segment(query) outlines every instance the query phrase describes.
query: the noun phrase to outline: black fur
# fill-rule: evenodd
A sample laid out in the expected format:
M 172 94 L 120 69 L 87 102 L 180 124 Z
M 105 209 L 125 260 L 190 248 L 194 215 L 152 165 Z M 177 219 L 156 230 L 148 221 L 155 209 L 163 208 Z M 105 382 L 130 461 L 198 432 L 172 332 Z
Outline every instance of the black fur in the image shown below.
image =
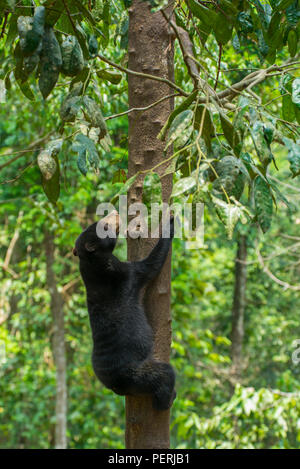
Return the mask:
M 164 410 L 170 407 L 176 395 L 174 388 L 175 382 L 175 374 L 173 369 L 168 363 L 160 362 L 154 359 L 152 354 L 153 344 L 153 332 L 147 320 L 140 298 L 140 292 L 143 286 L 159 274 L 167 257 L 174 234 L 174 218 L 170 220 L 170 238 L 160 238 L 157 244 L 147 258 L 141 261 L 133 262 L 120 262 L 112 253 L 116 243 L 116 239 L 110 238 L 101 239 L 96 236 L 96 223 L 87 228 L 77 239 L 75 249 L 80 261 L 80 271 L 86 287 L 88 309 L 93 339 L 92 363 L 96 376 L 106 387 L 121 395 L 130 395 L 151 394 L 154 408 Z

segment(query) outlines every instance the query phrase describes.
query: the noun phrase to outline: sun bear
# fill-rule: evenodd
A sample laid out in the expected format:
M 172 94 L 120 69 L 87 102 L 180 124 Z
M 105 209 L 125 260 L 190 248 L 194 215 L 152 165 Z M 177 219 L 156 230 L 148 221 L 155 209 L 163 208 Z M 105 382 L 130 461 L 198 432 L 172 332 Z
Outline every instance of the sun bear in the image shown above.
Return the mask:
M 112 254 L 117 241 L 117 236 L 111 237 L 109 227 L 113 216 L 117 232 L 119 224 L 118 213 L 114 212 L 100 221 L 108 233 L 105 237 L 97 235 L 97 223 L 93 224 L 80 234 L 76 241 L 73 253 L 79 257 L 80 270 L 86 289 L 87 303 L 93 341 L 92 362 L 94 371 L 98 379 L 108 388 L 120 395 L 135 395 L 148 394 L 152 396 L 153 407 L 158 410 L 166 410 L 171 406 L 176 394 L 174 389 L 175 383 L 175 374 L 173 368 L 167 363 L 161 362 L 153 358 L 153 332 L 148 322 L 141 300 L 141 291 L 145 285 L 159 274 L 166 260 L 174 235 L 174 217 L 170 216 L 170 236 L 166 238 L 161 237 L 149 255 L 144 260 L 133 262 L 122 262 Z

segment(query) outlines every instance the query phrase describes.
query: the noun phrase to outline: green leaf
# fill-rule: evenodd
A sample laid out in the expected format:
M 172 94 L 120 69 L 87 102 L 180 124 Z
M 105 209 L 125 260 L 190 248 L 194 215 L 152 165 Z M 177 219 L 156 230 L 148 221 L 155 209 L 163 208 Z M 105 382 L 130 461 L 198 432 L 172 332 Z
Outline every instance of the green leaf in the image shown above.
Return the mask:
M 237 34 L 235 34 L 232 40 L 232 45 L 235 51 L 239 53 L 241 52 L 241 46 L 239 38 Z
M 291 4 L 295 2 L 295 0 L 283 0 L 273 9 L 276 11 L 284 10 L 288 8 Z
M 220 2 L 220 6 L 223 11 L 228 15 L 236 15 L 238 14 L 238 10 L 237 6 L 235 6 L 233 1 L 227 0 L 221 0 Z
M 288 34 L 288 49 L 291 56 L 292 57 L 294 57 L 296 55 L 298 47 L 298 38 L 297 31 L 292 29 L 291 29 Z
M 269 51 L 269 47 L 264 37 L 263 33 L 261 29 L 260 29 L 256 31 L 256 32 L 258 40 L 258 49 L 263 58 L 264 58 L 268 55 Z M 275 51 L 275 58 L 276 56 L 276 49 Z M 274 55 L 274 52 L 271 53 Z
M 104 70 L 97 70 L 97 76 L 102 79 L 105 80 L 106 80 L 113 84 L 117 84 L 121 81 L 122 77 L 122 74 L 119 73 L 114 71 L 111 71 L 103 69 Z
M 121 49 L 127 49 L 128 45 L 128 36 L 129 20 L 127 11 L 122 14 L 119 22 L 116 29 L 115 34 L 115 43 L 116 41 L 117 36 L 121 36 L 120 45 Z
M 52 156 L 58 155 L 62 148 L 63 142 L 63 141 L 61 138 L 50 141 L 47 145 L 47 148 L 50 152 Z
M 46 9 L 45 25 L 49 26 L 53 27 L 58 20 L 65 9 L 65 4 L 64 6 L 63 0 L 46 0 L 43 4 L 43 5 Z M 64 0 L 67 2 L 70 0 Z
M 159 133 L 157 137 L 158 138 L 162 140 L 164 140 L 166 136 L 167 132 L 177 115 L 178 115 L 189 107 L 193 102 L 196 98 L 198 94 L 198 90 L 196 90 L 188 96 L 171 114 L 168 119 L 166 123 Z
M 111 201 L 111 203 L 119 197 L 120 195 L 125 194 L 127 193 L 130 188 L 134 183 L 138 175 L 138 173 L 135 174 L 135 175 L 130 178 L 123 184 L 121 188 L 114 196 Z
M 194 177 L 190 176 L 189 177 L 183 178 L 179 180 L 174 184 L 172 192 L 171 197 L 176 197 L 186 192 L 192 188 L 196 185 L 196 181 Z
M 165 150 L 174 142 L 178 139 L 182 139 L 182 136 L 187 134 L 189 139 L 190 133 L 189 129 L 191 125 L 193 117 L 193 112 L 190 110 L 185 110 L 175 117 L 170 127 L 168 134 L 167 140 L 167 144 Z
M 293 82 L 292 85 L 292 100 L 296 105 L 300 107 L 300 78 L 296 78 Z
M 61 45 L 62 62 L 62 66 L 61 71 L 67 76 L 75 76 L 79 74 L 82 70 L 84 66 L 84 60 L 82 50 L 80 46 L 79 42 L 75 36 L 67 36 Z
M 290 165 L 290 169 L 292 173 L 293 177 L 299 176 L 300 174 L 300 141 L 299 139 L 296 143 L 289 139 L 284 137 L 283 140 L 288 149 L 288 158 Z
M 267 33 L 267 35 L 270 41 L 271 41 L 273 36 L 275 35 L 278 30 L 281 21 L 282 15 L 282 13 L 280 12 L 274 12 L 272 16 L 269 25 Z
M 240 153 L 242 146 L 242 142 L 240 132 L 236 131 L 232 123 L 228 118 L 223 112 L 220 112 L 220 119 L 224 135 L 229 144 L 234 151 L 234 153 L 238 156 Z
M 300 79 L 298 78 L 297 78 L 293 81 L 292 88 L 292 100 L 294 107 L 294 112 L 298 123 L 300 124 Z
M 296 119 L 299 125 L 300 125 L 300 110 L 299 106 L 294 104 L 294 110 Z
M 221 194 L 223 199 L 225 198 L 224 189 L 226 193 L 228 198 L 234 196 L 236 200 L 239 200 L 243 192 L 245 183 L 245 175 L 249 178 L 248 172 L 245 166 L 241 160 L 231 155 L 227 155 L 215 164 L 215 170 L 218 176 L 213 183 L 213 188 Z
M 259 224 L 261 228 L 264 233 L 270 228 L 272 219 L 273 209 L 273 201 L 269 185 L 264 179 L 259 176 L 257 176 L 254 181 L 254 198 L 257 217 Z
M 81 150 L 83 151 L 78 152 L 78 156 L 77 163 L 78 168 L 83 175 L 84 175 L 85 177 L 88 172 L 88 168 L 87 153 L 86 149 Z
M 194 127 L 199 133 L 200 131 L 201 124 L 202 124 L 202 130 L 201 136 L 203 137 L 208 150 L 212 149 L 211 148 L 211 140 L 215 134 L 215 130 L 211 113 L 209 109 L 204 105 L 199 105 L 196 110 L 195 112 L 195 116 Z M 206 113 L 203 115 L 204 111 Z M 203 125 L 202 121 L 203 119 Z
M 233 23 L 228 20 L 228 17 L 221 13 L 219 13 L 216 18 L 213 24 L 212 23 L 212 27 L 214 31 L 217 42 L 222 45 L 226 45 L 229 40 L 231 39 L 232 35 L 233 27 Z
M 256 9 L 263 29 L 266 30 L 268 27 L 271 20 L 271 15 L 272 11 L 270 5 L 264 2 L 263 4 L 260 0 L 254 0 L 254 4 L 256 5 Z
M 26 98 L 27 97 L 29 100 L 34 101 L 35 99 L 35 97 L 28 83 L 20 81 L 18 78 L 17 83 L 20 89 Z
M 24 58 L 21 50 L 20 43 L 21 42 L 17 42 L 16 46 L 15 46 L 13 54 L 16 65 L 15 70 L 14 68 L 14 73 L 16 80 L 25 81 L 26 77 L 24 77 L 23 70 L 23 62 Z
M 14 0 L 2 0 L 0 4 L 1 9 L 12 12 L 14 10 L 16 1 Z
M 188 0 L 188 5 L 192 13 L 205 24 L 210 27 L 214 25 L 217 20 L 217 16 L 218 16 L 214 11 L 207 8 L 201 4 L 200 4 L 194 0 Z
M 60 115 L 61 119 L 65 122 L 74 122 L 79 111 L 80 110 L 82 98 L 79 96 L 73 96 L 71 92 L 67 96 L 63 102 L 61 107 L 60 110 Z
M 40 43 L 44 33 L 45 15 L 45 7 L 36 7 L 34 17 L 26 16 L 19 16 L 17 23 L 20 37 L 20 46 L 22 51 L 24 55 L 31 55 L 38 47 Z
M 86 60 L 90 59 L 90 55 L 87 42 L 87 38 L 85 33 L 83 29 L 78 25 L 76 25 L 76 28 L 74 32 L 76 36 L 82 50 L 83 55 Z
M 27 47 L 28 47 L 26 39 L 29 32 L 30 31 L 32 31 L 33 23 L 33 17 L 29 16 L 19 16 L 17 21 L 18 31 L 20 38 L 20 47 L 23 53 L 27 53 Z
M 250 212 L 247 209 L 237 202 L 228 203 L 223 200 L 216 197 L 212 195 L 212 200 L 215 206 L 216 211 L 220 219 L 225 226 L 228 238 L 232 240 L 234 229 L 236 225 L 239 220 L 244 224 L 248 221 L 246 215 L 251 216 Z
M 272 141 L 273 133 L 273 129 L 267 126 L 263 122 L 256 120 L 250 129 L 250 133 L 258 156 L 263 166 L 263 167 L 267 167 L 269 163 L 271 163 L 273 156 L 270 147 L 270 142 Z
M 274 132 L 274 128 L 270 127 L 266 125 L 264 125 L 263 128 L 264 136 L 267 143 L 270 146 L 273 140 Z
M 5 77 L 4 82 L 6 90 L 10 90 L 12 85 L 11 84 L 10 76 L 11 72 L 9 71 L 8 71 Z
M 253 28 L 253 23 L 252 18 L 250 14 L 246 12 L 241 12 L 238 14 L 237 21 L 241 28 L 241 31 L 245 34 L 253 32 L 254 26 Z
M 57 163 L 54 158 L 59 152 L 61 148 L 62 144 L 62 140 L 61 139 L 50 142 L 45 150 L 42 150 L 39 154 L 37 158 L 37 162 L 44 179 L 48 181 L 54 176 L 57 170 Z
M 44 178 L 42 178 L 42 183 L 43 189 L 50 202 L 54 204 L 55 205 L 59 197 L 60 191 L 60 172 L 59 161 L 56 155 L 53 158 L 56 164 L 56 170 L 53 176 L 48 180 Z
M 95 35 L 91 35 L 89 39 L 88 47 L 89 51 L 89 54 L 92 56 L 90 57 L 95 57 L 98 53 L 98 48 L 99 48 L 97 39 Z
M 99 156 L 97 149 L 93 141 L 83 134 L 76 135 L 75 141 L 72 146 L 73 151 L 78 152 L 78 158 L 77 163 L 80 170 L 83 174 L 86 174 L 88 170 L 87 165 L 88 164 L 96 171 L 98 171 L 100 163 Z
M 96 127 L 100 129 L 99 139 L 100 137 L 100 139 L 104 137 L 107 133 L 107 127 L 100 108 L 96 102 L 91 98 L 88 96 L 84 96 L 83 99 L 83 109 L 86 119 L 90 122 L 93 127 Z
M 29 56 L 25 57 L 24 56 L 23 65 L 23 69 L 24 77 L 29 77 L 29 76 L 35 69 L 39 63 L 40 59 L 39 51 L 39 47 L 36 52 Z
M 293 103 L 292 98 L 292 84 L 293 78 L 290 74 L 286 74 L 283 78 L 280 83 L 280 91 L 283 96 L 282 97 L 282 115 L 283 119 L 292 122 L 295 116 L 295 112 Z
M 284 120 L 292 122 L 293 121 L 295 116 L 295 112 L 291 96 L 287 95 L 286 95 L 282 97 L 282 116 Z
M 90 11 L 84 6 L 82 1 L 80 0 L 72 0 L 77 8 L 93 27 L 96 23 L 94 18 Z
M 102 42 L 103 43 L 103 47 L 107 47 L 107 46 L 109 42 L 109 38 L 110 28 L 109 29 L 110 23 L 110 4 L 109 0 L 103 0 L 104 4 L 103 5 L 102 24 L 103 24 L 102 30 L 104 38 Z
M 11 14 L 10 20 L 9 27 L 5 44 L 7 46 L 11 46 L 15 39 L 18 33 L 18 29 L 17 25 L 18 15 L 16 14 Z
M 56 83 L 58 79 L 60 70 L 62 65 L 62 60 L 61 51 L 60 47 L 53 30 L 51 27 L 46 27 L 43 39 L 43 46 L 41 58 L 41 68 L 39 80 L 39 88 L 45 100 L 49 94 L 50 94 Z
M 7 88 L 5 84 L 5 81 L 2 79 L 0 79 L 0 104 L 4 103 L 6 100 L 6 92 Z
M 74 78 L 73 79 L 71 83 L 70 88 L 73 92 L 73 89 L 76 84 L 80 84 L 81 85 L 80 92 L 77 93 L 77 95 L 82 94 L 83 90 L 83 83 L 85 88 L 85 90 L 87 86 L 91 77 L 90 70 L 88 66 L 85 66 L 80 73 Z
M 270 185 L 272 189 L 276 194 L 278 199 L 282 201 L 285 204 L 289 211 L 289 214 L 293 213 L 292 212 L 293 206 L 291 202 L 287 199 L 281 191 L 280 191 L 275 182 L 269 182 Z
M 112 142 L 112 141 L 109 134 L 106 134 L 105 136 L 101 138 L 99 144 L 100 142 L 101 147 L 106 151 L 104 152 L 109 152 L 111 150 Z M 98 139 L 99 141 L 99 137 L 98 135 Z
M 204 46 L 212 30 L 212 27 L 202 22 L 201 21 L 198 30 L 199 28 L 199 35 L 201 42 L 202 45 Z
M 23 62 L 24 60 L 20 46 L 20 43 L 18 42 L 14 50 L 14 57 L 16 64 L 16 66 L 13 72 L 18 85 L 23 94 L 30 100 L 34 101 L 35 99 L 34 95 L 29 85 L 26 81 L 28 77 L 28 75 L 24 73 Z
M 37 162 L 42 174 L 42 185 L 45 193 L 49 200 L 55 205 L 58 199 L 60 191 L 60 174 L 59 161 L 57 156 L 61 149 L 62 145 L 62 139 L 52 140 L 47 146 L 46 149 L 40 152 L 37 158 Z
M 44 33 L 45 19 L 46 11 L 43 5 L 35 8 L 33 20 L 33 25 L 32 32 L 34 36 L 36 36 L 35 40 L 39 43 L 42 38 Z
M 296 28 L 299 22 L 300 16 L 299 1 L 296 0 L 287 8 L 285 13 L 288 21 L 288 24 L 292 27 Z

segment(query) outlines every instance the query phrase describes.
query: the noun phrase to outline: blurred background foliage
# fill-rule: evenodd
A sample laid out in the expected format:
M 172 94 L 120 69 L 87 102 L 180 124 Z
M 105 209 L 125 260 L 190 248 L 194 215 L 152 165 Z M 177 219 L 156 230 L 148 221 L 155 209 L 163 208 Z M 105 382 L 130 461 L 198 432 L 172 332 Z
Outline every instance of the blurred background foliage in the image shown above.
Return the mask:
M 54 448 L 55 406 L 55 371 L 51 343 L 53 331 L 49 292 L 46 283 L 46 267 L 44 242 L 45 228 L 50 227 L 55 231 L 55 274 L 64 302 L 68 397 L 68 447 L 73 448 L 124 448 L 124 400 L 108 391 L 95 379 L 90 362 L 91 341 L 84 289 L 71 251 L 79 231 L 94 219 L 97 203 L 110 201 L 125 185 L 127 166 L 127 116 L 106 121 L 112 145 L 99 148 L 99 169 L 84 176 L 78 169 L 76 152 L 70 143 L 75 129 L 80 129 L 81 122 L 66 127 L 59 157 L 61 173 L 59 198 L 56 205 L 51 204 L 43 190 L 41 172 L 37 164 L 37 157 L 44 147 L 43 142 L 28 150 L 31 144 L 61 126 L 59 112 L 65 95 L 66 78 L 60 78 L 49 100 L 44 101 L 38 92 L 38 83 L 31 82 L 35 101 L 25 99 L 17 82 L 12 80 L 0 108 L 0 164 L 28 149 L 23 156 L 1 169 L 0 192 L 0 252 L 2 267 L 0 274 L 0 344 L 4 344 L 0 354 L 0 448 Z M 177 371 L 177 398 L 172 409 L 171 445 L 175 448 L 300 448 L 300 364 L 291 358 L 296 349 L 294 341 L 300 338 L 299 314 L 300 302 L 299 175 L 292 179 L 287 147 L 274 139 L 271 150 L 277 163 L 268 168 L 268 183 L 274 183 L 280 191 L 269 231 L 263 235 L 256 225 L 238 223 L 231 240 L 209 203 L 205 210 L 205 247 L 197 250 L 186 250 L 184 240 L 175 239 L 173 246 L 172 301 L 173 326 L 172 363 Z M 246 237 L 248 246 L 246 302 L 241 377 L 237 380 L 233 372 L 231 352 L 232 310 L 235 280 L 235 260 L 238 240 L 241 235 Z M 241 45 L 237 39 L 223 51 L 222 62 L 227 70 L 225 84 L 244 78 L 239 68 L 260 67 L 266 58 L 257 53 L 257 42 L 246 43 L 246 35 L 240 34 Z M 127 84 L 125 76 L 111 84 L 98 75 L 89 84 L 89 96 L 100 101 L 104 117 L 127 110 Z M 126 63 L 126 21 L 118 22 L 119 14 L 126 19 L 126 10 L 113 2 L 114 7 L 110 38 L 105 47 L 105 55 L 119 63 Z M 273 77 L 261 87 L 253 87 L 265 104 L 272 100 L 272 115 L 281 116 L 282 104 L 278 77 Z M 201 60 L 215 78 L 218 68 L 219 45 L 211 35 L 202 51 Z M 175 54 L 176 83 L 192 92 L 192 84 L 187 82 L 187 72 L 177 44 Z M 190 176 L 191 169 L 184 163 L 196 164 L 191 153 L 177 165 L 173 183 Z M 286 47 L 277 52 L 283 61 L 294 55 L 292 39 L 286 38 Z M 0 50 L 5 79 L 11 58 L 7 49 Z M 120 239 L 116 254 L 126 260 L 126 242 Z M 177 194 L 180 202 L 187 201 L 193 192 L 185 188 Z M 240 197 L 245 206 L 251 206 L 250 191 L 245 190 Z M 252 141 L 247 139 L 244 151 L 254 153 Z M 240 16 L 241 27 L 247 28 L 247 17 Z M 12 253 L 8 251 L 15 236 Z

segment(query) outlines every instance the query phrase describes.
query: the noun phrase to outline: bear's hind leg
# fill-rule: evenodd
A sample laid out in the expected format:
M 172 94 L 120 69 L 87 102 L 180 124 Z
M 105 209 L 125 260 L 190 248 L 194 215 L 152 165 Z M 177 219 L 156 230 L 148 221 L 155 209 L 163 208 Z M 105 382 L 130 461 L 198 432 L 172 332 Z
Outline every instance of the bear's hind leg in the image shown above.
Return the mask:
M 175 384 L 175 373 L 171 365 L 167 363 L 161 362 L 154 360 L 147 360 L 140 365 L 133 373 L 133 383 L 132 394 L 151 394 L 153 399 L 153 407 L 158 410 L 165 410 L 170 408 L 176 396 L 176 393 L 174 388 Z

